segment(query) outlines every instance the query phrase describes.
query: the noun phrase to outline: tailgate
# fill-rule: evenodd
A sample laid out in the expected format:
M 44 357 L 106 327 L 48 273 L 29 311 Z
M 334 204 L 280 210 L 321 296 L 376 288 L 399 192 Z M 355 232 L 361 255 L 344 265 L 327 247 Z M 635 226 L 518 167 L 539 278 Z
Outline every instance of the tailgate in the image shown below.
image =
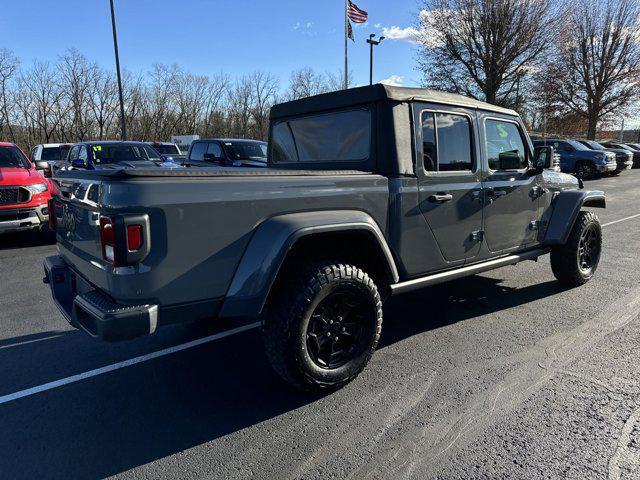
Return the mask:
M 55 199 L 56 236 L 61 255 L 75 268 L 84 274 L 90 265 L 103 264 L 100 239 L 99 220 L 100 212 L 101 180 L 93 179 L 57 180 L 59 192 Z

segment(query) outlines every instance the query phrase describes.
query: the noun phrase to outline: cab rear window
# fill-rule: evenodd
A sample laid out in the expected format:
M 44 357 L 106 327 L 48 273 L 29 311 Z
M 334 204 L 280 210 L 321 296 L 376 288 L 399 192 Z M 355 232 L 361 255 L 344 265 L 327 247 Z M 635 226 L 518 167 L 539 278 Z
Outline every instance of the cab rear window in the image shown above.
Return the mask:
M 271 151 L 273 163 L 338 162 L 357 162 L 366 160 L 370 157 L 371 139 L 371 114 L 369 110 L 359 109 L 296 118 L 278 122 L 273 126 Z

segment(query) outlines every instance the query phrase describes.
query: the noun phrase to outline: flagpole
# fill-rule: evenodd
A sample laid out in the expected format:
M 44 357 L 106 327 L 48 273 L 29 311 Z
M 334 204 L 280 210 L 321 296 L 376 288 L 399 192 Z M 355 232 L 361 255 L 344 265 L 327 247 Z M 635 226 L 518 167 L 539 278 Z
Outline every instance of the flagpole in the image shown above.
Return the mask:
M 345 31 L 344 38 L 344 89 L 348 89 L 348 0 L 345 0 L 345 14 L 344 27 Z

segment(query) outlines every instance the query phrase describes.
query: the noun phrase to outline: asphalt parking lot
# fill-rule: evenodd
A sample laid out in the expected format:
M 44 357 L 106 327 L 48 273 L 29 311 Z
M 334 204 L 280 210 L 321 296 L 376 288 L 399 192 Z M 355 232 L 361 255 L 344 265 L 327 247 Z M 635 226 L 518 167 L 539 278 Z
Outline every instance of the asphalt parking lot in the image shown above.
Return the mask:
M 604 252 L 596 278 L 581 288 L 565 290 L 555 282 L 546 258 L 397 297 L 386 306 L 383 334 L 379 350 L 363 374 L 342 390 L 326 397 L 309 397 L 291 390 L 272 373 L 262 352 L 259 330 L 254 329 L 224 337 L 222 326 L 200 325 L 174 327 L 135 341 L 112 344 L 97 342 L 70 328 L 52 304 L 47 286 L 42 284 L 42 258 L 56 251 L 50 240 L 29 234 L 0 237 L 0 478 L 203 478 L 640 478 L 640 258 L 640 169 L 586 183 L 588 188 L 606 190 L 609 208 L 597 212 L 604 226 Z M 171 349 L 201 338 L 212 339 L 191 348 Z M 97 375 L 92 370 L 104 367 L 110 371 Z M 138 357 L 133 366 L 120 363 Z

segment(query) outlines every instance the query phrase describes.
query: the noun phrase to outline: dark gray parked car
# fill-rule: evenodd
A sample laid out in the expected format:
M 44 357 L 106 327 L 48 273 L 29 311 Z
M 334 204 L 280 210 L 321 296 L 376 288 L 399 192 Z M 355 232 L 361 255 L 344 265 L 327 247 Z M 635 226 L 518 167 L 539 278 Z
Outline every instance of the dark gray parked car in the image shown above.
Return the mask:
M 616 164 L 616 169 L 610 172 L 611 175 L 618 175 L 621 171 L 633 168 L 633 153 L 621 148 L 608 148 L 598 142 L 591 140 L 576 140 L 591 150 L 600 151 L 608 151 L 615 154 Z
M 45 259 L 44 268 L 55 302 L 72 325 L 99 339 L 116 340 L 154 333 L 159 326 L 199 319 L 262 319 L 267 356 L 277 372 L 290 383 L 305 390 L 333 389 L 343 385 L 361 372 L 376 348 L 382 325 L 382 302 L 389 296 L 551 254 L 551 267 L 558 281 L 573 287 L 587 282 L 597 269 L 601 250 L 601 227 L 596 215 L 582 207 L 605 207 L 604 192 L 584 190 L 577 178 L 551 170 L 553 147 L 534 148 L 518 115 L 513 111 L 448 93 L 376 85 L 332 93 L 278 105 L 271 110 L 269 168 L 131 169 L 65 172 L 58 180 L 61 194 L 52 202 L 59 254 Z M 98 186 L 90 201 L 75 193 Z

